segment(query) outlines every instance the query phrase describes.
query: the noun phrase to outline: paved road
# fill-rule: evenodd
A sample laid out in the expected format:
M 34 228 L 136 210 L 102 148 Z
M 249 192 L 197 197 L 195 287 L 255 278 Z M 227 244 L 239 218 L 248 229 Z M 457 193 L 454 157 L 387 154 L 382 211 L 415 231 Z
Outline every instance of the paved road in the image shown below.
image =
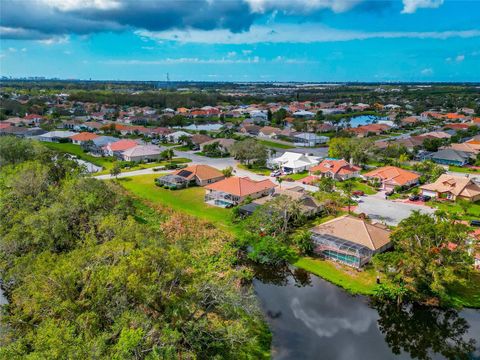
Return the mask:
M 405 218 L 409 217 L 412 211 L 417 210 L 421 211 L 423 213 L 428 213 L 432 214 L 435 210 L 426 206 L 407 203 L 399 201 L 386 200 L 383 191 L 377 194 L 369 196 L 363 196 L 361 201 L 355 211 L 357 213 L 365 213 L 372 219 L 386 222 L 389 225 L 396 225 Z

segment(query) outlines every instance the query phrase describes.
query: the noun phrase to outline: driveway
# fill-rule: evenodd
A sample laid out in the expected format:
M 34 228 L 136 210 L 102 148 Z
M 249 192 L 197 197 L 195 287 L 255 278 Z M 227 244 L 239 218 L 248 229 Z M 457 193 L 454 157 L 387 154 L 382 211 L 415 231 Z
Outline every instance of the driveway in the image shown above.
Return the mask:
M 354 211 L 357 213 L 365 213 L 372 219 L 387 223 L 389 225 L 397 225 L 402 220 L 410 216 L 413 211 L 418 210 L 423 213 L 433 214 L 435 210 L 427 206 L 402 202 L 398 201 L 386 200 L 383 192 L 369 196 L 363 196 L 362 200 Z

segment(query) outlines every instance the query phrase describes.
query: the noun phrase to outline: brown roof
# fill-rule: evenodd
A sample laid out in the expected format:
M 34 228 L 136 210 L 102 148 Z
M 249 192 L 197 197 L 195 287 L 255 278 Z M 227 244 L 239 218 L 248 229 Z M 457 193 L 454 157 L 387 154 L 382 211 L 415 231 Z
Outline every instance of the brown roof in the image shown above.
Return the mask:
M 206 142 L 212 140 L 212 139 L 210 136 L 202 134 L 195 134 L 191 136 L 191 140 L 193 143 L 198 145 Z
M 396 184 L 401 185 L 405 185 L 410 181 L 418 179 L 421 175 L 393 166 L 387 166 L 376 169 L 364 174 L 365 178 L 366 177 L 378 178 L 383 181 L 390 181 Z
M 258 181 L 253 180 L 247 177 L 231 177 L 223 180 L 206 186 L 206 189 L 228 193 L 233 195 L 242 197 L 262 191 L 268 189 L 272 189 L 276 187 L 269 179 Z
M 461 177 L 443 174 L 433 183 L 424 185 L 420 187 L 420 189 L 433 191 L 441 193 L 448 192 L 452 193 L 456 196 L 460 196 L 468 198 L 472 198 L 480 195 L 480 187 L 471 180 L 465 177 Z
M 190 180 L 195 176 L 201 180 L 207 180 L 222 177 L 224 177 L 223 173 L 217 169 L 212 167 L 208 165 L 194 165 L 178 170 L 172 174 L 177 175 L 184 177 L 188 180 Z M 181 175 L 183 174 L 187 174 L 186 172 L 191 173 L 186 176 Z
M 310 230 L 317 235 L 326 235 L 330 236 L 364 246 L 372 250 L 376 250 L 390 243 L 390 231 L 383 226 L 369 223 L 362 219 L 349 215 L 344 215 L 319 225 Z
M 266 135 L 275 134 L 281 134 L 282 130 L 281 129 L 269 126 L 263 126 L 259 131 Z

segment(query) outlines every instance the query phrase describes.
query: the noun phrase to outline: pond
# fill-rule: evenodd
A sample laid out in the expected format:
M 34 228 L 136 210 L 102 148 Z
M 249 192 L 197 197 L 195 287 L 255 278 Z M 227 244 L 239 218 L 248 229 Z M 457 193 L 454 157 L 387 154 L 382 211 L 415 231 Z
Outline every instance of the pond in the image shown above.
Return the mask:
M 210 131 L 216 131 L 222 128 L 223 126 L 223 124 L 216 123 L 214 124 L 201 124 L 197 125 L 193 124 L 187 126 L 181 127 L 183 129 L 197 131 L 203 131 L 201 130 Z
M 358 116 L 350 118 L 350 127 L 356 127 L 373 123 L 379 120 L 385 120 L 386 118 L 374 116 L 372 115 L 360 115 L 362 116 Z
M 254 287 L 273 335 L 272 346 L 272 358 L 277 360 L 294 359 L 343 359 L 347 360 L 360 359 L 378 360 L 392 359 L 480 359 L 480 310 L 466 309 L 459 312 L 452 310 L 445 310 L 417 305 L 406 305 L 398 307 L 394 304 L 376 304 L 362 296 L 352 296 L 340 288 L 302 270 L 285 268 L 274 274 L 260 271 L 254 281 Z

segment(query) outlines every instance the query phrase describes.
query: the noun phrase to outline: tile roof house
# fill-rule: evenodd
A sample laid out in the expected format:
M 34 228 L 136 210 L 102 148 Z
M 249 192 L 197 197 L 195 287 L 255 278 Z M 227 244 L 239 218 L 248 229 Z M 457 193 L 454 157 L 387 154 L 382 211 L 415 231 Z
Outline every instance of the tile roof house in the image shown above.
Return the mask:
M 179 176 L 185 178 L 189 183 L 193 182 L 199 186 L 204 186 L 225 179 L 225 177 L 221 171 L 215 168 L 208 165 L 192 165 L 182 169 L 173 172 L 173 175 Z
M 256 136 L 258 135 L 261 128 L 260 126 L 255 125 L 251 124 L 253 125 L 244 125 L 240 130 L 242 133 Z
M 419 180 L 420 175 L 413 172 L 402 169 L 398 167 L 392 166 L 385 166 L 371 171 L 362 175 L 367 180 L 379 180 L 381 183 L 381 188 L 388 191 L 393 189 L 397 186 L 411 186 L 417 184 Z
M 276 137 L 282 133 L 282 131 L 281 129 L 269 126 L 263 126 L 259 131 L 258 135 L 259 137 L 270 138 L 274 138 Z
M 372 224 L 363 219 L 358 218 L 350 215 L 344 215 L 319 225 L 311 229 L 312 239 L 315 245 L 315 252 L 327 258 L 356 268 L 360 268 L 368 262 L 374 254 L 380 253 L 391 247 L 390 232 L 385 226 L 378 224 Z
M 190 138 L 192 142 L 197 148 L 201 148 L 200 147 L 201 144 L 209 141 L 212 140 L 212 137 L 202 134 L 196 134 L 192 135 L 191 138 Z
M 211 145 L 215 143 L 218 143 L 220 148 L 223 153 L 229 153 L 231 148 L 235 144 L 236 140 L 232 139 L 223 138 L 219 138 L 217 139 L 213 139 L 209 141 L 204 142 L 200 144 L 200 150 L 203 151 L 205 146 L 207 145 Z
M 121 140 L 108 144 L 102 149 L 110 156 L 121 156 L 121 153 L 126 150 L 130 149 L 139 145 L 137 141 L 128 139 L 123 139 Z
M 480 186 L 475 183 L 469 178 L 443 174 L 433 183 L 420 186 L 423 195 L 427 195 L 433 197 L 442 199 L 455 200 L 459 198 L 468 200 L 474 202 L 480 199 Z
M 373 134 L 378 135 L 390 129 L 391 127 L 385 124 L 371 124 L 367 125 L 359 126 L 355 128 L 350 128 L 346 129 L 346 131 L 354 133 L 357 137 L 364 137 L 370 135 L 368 134 Z
M 446 149 L 451 149 L 453 150 L 465 152 L 470 154 L 471 155 L 477 155 L 480 151 L 480 145 L 474 140 L 475 141 L 470 140 L 470 141 L 462 143 L 455 143 L 448 145 L 450 146 L 443 148 Z
M 136 162 L 156 160 L 160 159 L 161 155 L 161 150 L 159 146 L 153 145 L 138 145 L 129 149 L 122 151 L 122 156 L 123 160 Z
M 318 175 L 332 178 L 336 180 L 340 180 L 342 181 L 351 178 L 360 176 L 361 167 L 356 166 L 351 164 L 343 159 L 325 159 L 319 164 L 309 169 L 309 173 L 314 176 Z
M 244 201 L 248 197 L 254 199 L 271 194 L 276 186 L 273 182 L 268 179 L 257 181 L 251 179 L 247 177 L 230 177 L 209 185 L 205 186 L 206 193 L 205 198 L 205 202 L 212 205 L 223 207 L 229 207 L 234 206 Z
M 82 132 L 75 135 L 71 136 L 70 137 L 70 138 L 74 144 L 80 145 L 88 141 L 91 141 L 99 137 L 99 135 L 93 133 L 87 132 Z

